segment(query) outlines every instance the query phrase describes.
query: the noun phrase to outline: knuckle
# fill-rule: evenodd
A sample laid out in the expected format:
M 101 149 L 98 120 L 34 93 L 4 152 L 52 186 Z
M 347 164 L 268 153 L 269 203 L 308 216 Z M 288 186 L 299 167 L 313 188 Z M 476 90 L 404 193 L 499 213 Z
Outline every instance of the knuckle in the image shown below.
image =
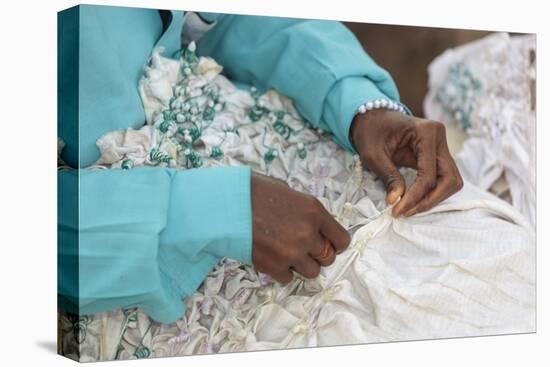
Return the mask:
M 308 210 L 310 214 L 314 217 L 316 217 L 320 215 L 323 209 L 323 207 L 320 201 L 315 197 L 311 195 L 311 196 L 308 197 Z
M 398 171 L 393 171 L 387 175 L 385 179 L 387 188 L 393 189 L 393 188 L 397 187 L 402 184 L 404 184 L 404 180 L 403 178 Z
M 277 259 L 281 264 L 285 264 L 285 265 L 289 263 L 295 258 L 296 254 L 296 250 L 295 246 L 285 246 L 283 247 L 278 247 L 281 249 L 278 253 Z
M 432 120 L 428 120 L 426 123 L 421 125 L 421 126 L 427 130 L 436 131 L 444 131 L 445 127 L 444 124 L 438 121 Z
M 433 121 L 433 125 L 435 130 L 440 133 L 445 133 L 446 129 L 445 125 L 441 122 L 437 121 Z
M 461 190 L 464 184 L 464 183 L 461 176 L 459 175 L 454 175 L 447 181 L 446 186 L 447 190 L 451 193 L 455 193 Z
M 297 246 L 292 246 L 287 250 L 284 258 L 288 263 L 292 263 L 299 259 L 301 256 L 301 254 Z
M 461 176 L 459 176 L 457 177 L 456 190 L 459 191 L 463 188 L 464 184 L 464 182 Z
M 311 200 L 309 206 L 309 211 L 313 218 L 317 219 L 321 218 L 325 209 L 323 205 L 315 196 L 311 196 Z
M 310 245 L 312 234 L 310 230 L 308 229 L 303 229 L 299 231 L 296 234 L 295 240 L 296 244 L 294 247 L 296 249 L 306 247 L 306 245 Z
M 341 252 L 347 248 L 351 242 L 351 236 L 347 231 L 343 231 L 343 233 L 341 237 L 338 241 L 334 242 L 335 249 L 337 253 Z

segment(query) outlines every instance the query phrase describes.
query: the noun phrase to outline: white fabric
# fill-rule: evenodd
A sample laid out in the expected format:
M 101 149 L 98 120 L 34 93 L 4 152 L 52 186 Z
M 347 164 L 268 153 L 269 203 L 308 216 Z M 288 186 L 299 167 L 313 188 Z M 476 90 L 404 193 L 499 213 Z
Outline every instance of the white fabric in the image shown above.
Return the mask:
M 82 360 L 132 359 L 142 346 L 149 348 L 154 356 L 161 356 L 389 341 L 526 332 L 533 331 L 535 327 L 534 231 L 520 214 L 510 206 L 467 183 L 463 190 L 428 212 L 405 219 L 393 219 L 384 201 L 385 193 L 383 185 L 371 172 L 363 171 L 357 157 L 353 157 L 315 130 L 308 128 L 286 140 L 273 130 L 269 117 L 252 124 L 246 117 L 254 102 L 248 93 L 237 89 L 220 74 L 208 80 L 220 86 L 227 105 L 201 137 L 202 146 L 198 149 L 207 153 L 227 135 L 222 145 L 225 155 L 222 161 L 205 160 L 205 166 L 250 164 L 256 170 L 286 180 L 293 188 L 315 194 L 328 209 L 353 235 L 350 248 L 340 255 L 332 266 L 324 268 L 317 279 L 305 280 L 298 276 L 286 287 L 275 283 L 268 277 L 230 259 L 225 259 L 215 268 L 195 294 L 185 300 L 188 309 L 183 319 L 167 326 L 152 322 L 139 310 L 116 310 L 91 316 L 79 322 L 85 326 L 76 328 L 64 317 L 65 343 L 79 337 Z M 101 138 L 98 145 L 103 153 L 99 167 L 119 168 L 121 159 L 131 156 L 137 165 L 147 164 L 146 153 L 154 145 L 152 127 L 147 126 L 138 131 L 114 132 Z M 267 108 L 288 110 L 285 121 L 297 130 L 304 126 L 289 100 L 272 91 L 261 97 Z M 263 158 L 266 148 L 263 144 L 279 149 L 279 157 L 267 166 Z M 160 94 L 143 93 L 146 109 L 165 99 Z M 306 144 L 307 156 L 301 160 L 296 153 L 298 142 Z M 409 185 L 414 178 L 414 170 L 402 169 Z M 144 78 L 140 90 L 155 91 Z M 224 131 L 228 126 L 239 127 L 239 134 Z M 170 63 L 158 62 L 160 68 Z M 171 75 L 160 70 L 158 75 Z M 83 341 L 82 330 L 87 330 Z
M 534 35 L 512 37 L 503 33 L 488 36 L 480 40 L 446 51 L 432 62 L 429 67 L 429 92 L 424 102 L 424 111 L 427 118 L 454 124 L 466 120 L 466 130 L 468 137 L 456 158 L 457 163 L 464 178 L 484 189 L 489 189 L 503 174 L 509 187 L 513 205 L 534 225 L 536 208 L 536 145 L 535 132 L 536 126 L 535 111 L 532 107 L 533 99 L 531 85 L 534 81 L 535 76 L 530 54 L 536 47 Z M 458 67 L 465 72 L 470 72 L 473 78 L 479 82 L 480 86 L 477 90 L 467 82 L 471 79 L 465 78 L 458 82 L 451 70 Z

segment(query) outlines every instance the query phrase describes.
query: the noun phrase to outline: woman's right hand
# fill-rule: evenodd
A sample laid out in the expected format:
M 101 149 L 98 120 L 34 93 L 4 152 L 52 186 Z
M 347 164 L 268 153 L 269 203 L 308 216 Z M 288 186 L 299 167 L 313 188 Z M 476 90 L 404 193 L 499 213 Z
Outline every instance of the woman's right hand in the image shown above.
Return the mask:
M 253 172 L 251 180 L 252 210 L 253 220 L 253 237 L 252 258 L 253 264 L 258 271 L 265 273 L 281 283 L 287 283 L 293 279 L 292 269 L 307 278 L 314 278 L 320 273 L 320 266 L 327 266 L 333 263 L 337 252 L 343 251 L 350 244 L 350 237 L 347 231 L 334 219 L 317 199 L 313 196 L 293 190 L 283 181 Z M 322 256 L 326 240 L 329 240 L 335 250 L 330 258 L 319 261 L 314 259 Z

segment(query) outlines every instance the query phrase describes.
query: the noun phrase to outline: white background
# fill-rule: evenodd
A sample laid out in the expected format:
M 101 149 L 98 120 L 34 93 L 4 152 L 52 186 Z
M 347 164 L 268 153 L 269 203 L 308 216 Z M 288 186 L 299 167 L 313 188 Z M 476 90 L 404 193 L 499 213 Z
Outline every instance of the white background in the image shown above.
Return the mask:
M 0 365 L 62 366 L 74 363 L 55 354 L 56 324 L 56 12 L 78 3 L 74 1 L 18 1 L 2 1 L 0 13 L 1 18 L 0 121 L 0 157 L 2 170 L 0 176 L 0 269 L 1 273 L 0 304 Z M 537 269 L 538 313 L 537 334 L 362 345 L 358 346 L 161 359 L 132 362 L 116 362 L 115 366 L 249 365 L 258 366 L 301 365 L 312 366 L 357 365 L 382 366 L 399 364 L 409 366 L 529 366 L 548 365 L 550 327 L 545 312 L 549 306 L 549 291 L 543 291 L 550 261 L 545 249 L 548 230 L 543 223 L 548 221 L 547 202 L 548 194 L 541 189 L 548 183 L 548 161 L 543 160 L 548 150 L 549 129 L 543 125 L 546 121 L 543 88 L 549 85 L 547 70 L 548 60 L 550 11 L 543 9 L 545 1 L 483 1 L 457 0 L 449 1 L 391 0 L 333 1 L 322 3 L 318 1 L 225 1 L 205 0 L 135 1 L 93 1 L 98 4 L 105 4 L 235 13 L 273 15 L 333 19 L 379 23 L 511 31 L 537 33 L 538 151 L 537 173 L 538 183 Z

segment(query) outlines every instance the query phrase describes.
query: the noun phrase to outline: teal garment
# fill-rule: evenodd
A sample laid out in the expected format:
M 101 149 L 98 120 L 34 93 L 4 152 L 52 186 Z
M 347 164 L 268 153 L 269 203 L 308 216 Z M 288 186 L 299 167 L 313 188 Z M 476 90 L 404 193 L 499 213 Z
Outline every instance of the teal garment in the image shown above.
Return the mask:
M 74 313 L 89 314 L 121 307 L 140 307 L 155 320 L 168 323 L 180 318 L 185 309 L 182 299 L 192 294 L 220 257 L 229 257 L 251 264 L 252 222 L 249 167 L 221 167 L 180 171 L 166 168 L 137 168 L 129 170 L 91 170 L 79 169 L 58 172 L 58 290 L 60 307 Z M 348 137 L 349 125 L 359 105 L 373 99 L 384 98 L 399 99 L 396 87 L 389 75 L 368 57 L 352 34 L 340 22 L 211 14 L 201 14 L 212 25 L 198 42 L 197 53 L 215 58 L 224 68 L 224 73 L 236 82 L 255 85 L 262 90 L 273 88 L 293 99 L 299 112 L 316 126 L 333 132 L 337 142 L 352 152 Z M 66 142 L 63 159 L 75 168 L 86 168 L 100 156 L 95 141 L 105 133 L 116 129 L 138 128 L 144 124 L 145 116 L 137 88 L 139 79 L 154 47 L 164 46 L 164 56 L 170 56 L 180 48 L 180 33 L 184 20 L 182 12 L 174 12 L 165 32 L 157 10 L 84 5 L 60 12 L 58 22 L 58 122 L 59 136 Z
M 395 84 L 388 72 L 380 67 L 367 55 L 354 35 L 341 22 L 324 20 L 308 20 L 288 18 L 239 15 L 208 15 L 207 20 L 216 22 L 214 26 L 199 40 L 197 54 L 211 56 L 220 64 L 224 66 L 224 74 L 233 80 L 254 85 L 261 91 L 272 88 L 293 99 L 298 112 L 307 120 L 316 126 L 333 133 L 336 142 L 352 153 L 356 152 L 349 139 L 349 131 L 352 120 L 360 105 L 369 101 L 385 98 L 399 103 L 399 95 Z
M 154 319 L 163 322 L 171 322 L 181 317 L 184 311 L 183 297 L 193 293 L 220 258 L 224 255 L 250 264 L 251 213 L 250 208 L 250 170 L 223 167 L 198 169 L 181 172 L 169 169 L 137 168 L 131 170 L 67 171 L 59 174 L 60 186 L 58 288 L 62 308 L 77 313 L 88 314 L 120 307 L 139 306 Z M 78 186 L 80 192 L 79 221 L 74 221 L 76 191 L 68 194 L 62 190 Z

